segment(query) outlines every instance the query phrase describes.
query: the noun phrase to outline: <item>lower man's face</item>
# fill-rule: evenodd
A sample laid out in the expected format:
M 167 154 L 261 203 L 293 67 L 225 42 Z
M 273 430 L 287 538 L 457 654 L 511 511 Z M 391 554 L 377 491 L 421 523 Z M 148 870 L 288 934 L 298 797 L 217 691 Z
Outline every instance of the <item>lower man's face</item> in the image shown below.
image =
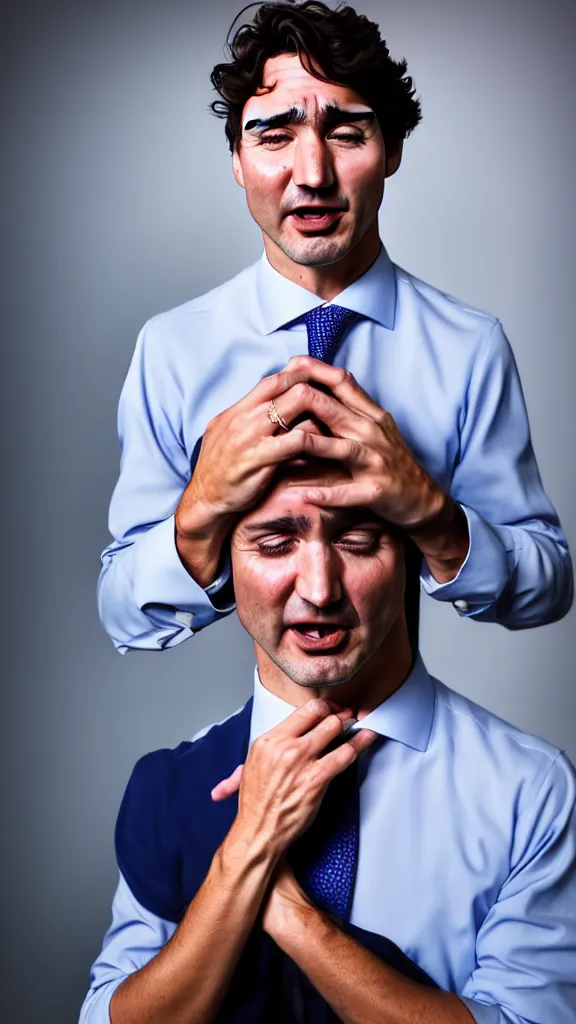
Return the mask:
M 300 490 L 283 481 L 260 507 L 246 515 L 234 531 L 231 547 L 235 594 L 239 619 L 261 649 L 290 680 L 302 686 L 318 687 L 350 681 L 380 648 L 403 607 L 404 579 L 403 548 L 384 522 L 361 510 L 323 510 L 306 502 Z
M 243 130 L 239 149 L 234 155 L 235 178 L 245 187 L 250 212 L 267 238 L 297 264 L 313 266 L 329 265 L 343 258 L 354 249 L 371 228 L 377 232 L 377 220 L 386 174 L 393 172 L 386 165 L 384 141 L 373 111 L 357 93 L 345 86 L 322 82 L 307 72 L 296 55 L 281 55 L 266 61 L 263 86 L 270 88 L 250 98 L 245 105 L 242 117 Z

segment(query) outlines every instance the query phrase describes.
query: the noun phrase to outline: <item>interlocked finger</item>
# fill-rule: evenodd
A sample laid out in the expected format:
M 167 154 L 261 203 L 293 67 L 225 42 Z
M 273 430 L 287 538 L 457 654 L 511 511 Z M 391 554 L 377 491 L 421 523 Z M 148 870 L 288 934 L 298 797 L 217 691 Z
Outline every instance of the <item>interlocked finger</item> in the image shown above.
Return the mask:
M 300 418 L 307 415 L 326 425 L 335 436 L 355 438 L 359 440 L 376 441 L 379 436 L 379 429 L 375 418 L 369 417 L 365 413 L 352 410 L 338 399 L 304 382 L 299 382 L 285 392 L 261 406 L 260 419 L 266 434 L 280 430 L 286 431 Z M 383 410 L 379 410 L 380 417 Z
M 309 356 L 301 355 L 290 358 L 286 368 L 287 373 L 306 373 L 306 379 L 310 382 L 315 381 L 329 387 L 333 394 L 345 405 L 351 410 L 362 414 L 378 422 L 383 410 L 357 382 L 351 372 L 341 367 L 336 367 Z

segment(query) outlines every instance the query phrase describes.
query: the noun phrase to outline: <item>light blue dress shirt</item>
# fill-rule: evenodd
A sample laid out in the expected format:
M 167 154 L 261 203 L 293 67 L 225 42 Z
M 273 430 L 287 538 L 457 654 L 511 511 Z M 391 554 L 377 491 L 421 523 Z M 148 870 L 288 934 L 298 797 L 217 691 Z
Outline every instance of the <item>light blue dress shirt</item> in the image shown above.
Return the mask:
M 351 916 L 352 924 L 386 935 L 443 988 L 462 997 L 477 1024 L 573 1024 L 576 1019 L 576 775 L 566 756 L 549 744 L 510 725 L 429 676 L 420 658 L 403 686 L 360 722 L 382 736 L 360 759 L 360 828 L 359 859 Z M 113 922 L 91 972 L 91 986 L 80 1015 L 80 1024 L 109 1024 L 109 1003 L 116 986 L 155 956 L 177 928 L 172 922 L 161 920 L 138 903 L 122 876 L 113 903 Z M 250 741 L 280 723 L 294 709 L 264 688 L 256 675 Z
M 335 298 L 337 303 L 362 315 L 345 336 L 334 363 L 347 367 L 378 404 L 390 412 L 417 459 L 463 508 L 468 520 L 471 541 L 468 556 L 457 577 L 445 586 L 437 583 L 424 565 L 421 584 L 436 599 L 453 602 L 462 614 L 514 628 L 529 627 L 558 619 L 571 607 L 573 582 L 570 558 L 558 518 L 543 489 L 534 456 L 520 383 L 511 350 L 498 320 L 458 302 L 394 265 L 383 248 L 372 268 Z M 180 562 L 175 544 L 173 513 L 190 478 L 191 453 L 210 420 L 245 395 L 264 376 L 280 370 L 293 355 L 307 353 L 306 324 L 293 322 L 321 303 L 318 297 L 278 274 L 265 258 L 214 291 L 150 320 L 140 334 L 119 404 L 119 433 L 122 451 L 120 476 L 111 501 L 109 527 L 114 540 L 104 552 L 98 592 L 101 621 L 121 653 L 131 648 L 160 649 L 177 644 L 230 609 L 218 604 L 217 594 L 225 575 L 206 592 L 193 581 Z

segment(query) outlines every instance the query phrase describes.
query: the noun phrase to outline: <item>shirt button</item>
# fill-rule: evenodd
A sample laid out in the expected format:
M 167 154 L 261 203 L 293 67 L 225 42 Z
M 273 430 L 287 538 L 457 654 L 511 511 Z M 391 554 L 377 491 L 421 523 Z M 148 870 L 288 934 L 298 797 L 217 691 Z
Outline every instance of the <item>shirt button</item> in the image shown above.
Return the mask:
M 194 620 L 194 613 L 190 612 L 182 611 L 178 611 L 175 615 L 175 620 L 179 623 L 191 629 L 192 624 Z
M 463 599 L 459 599 L 454 602 L 454 607 L 460 611 L 465 612 L 469 610 L 469 602 Z

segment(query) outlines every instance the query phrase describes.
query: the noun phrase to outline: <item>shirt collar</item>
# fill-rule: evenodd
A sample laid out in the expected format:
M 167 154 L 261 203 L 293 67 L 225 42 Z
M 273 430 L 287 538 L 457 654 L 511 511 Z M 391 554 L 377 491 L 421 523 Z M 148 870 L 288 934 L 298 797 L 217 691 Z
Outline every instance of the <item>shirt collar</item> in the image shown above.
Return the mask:
M 273 268 L 264 253 L 256 269 L 256 295 L 262 319 L 264 334 L 270 334 L 281 327 L 302 317 L 312 309 L 324 304 L 320 297 L 286 278 Z M 335 297 L 334 303 L 356 312 L 362 316 L 376 321 L 386 328 L 392 330 L 394 326 L 396 299 L 396 281 L 394 267 L 383 245 L 377 258 L 364 274 Z
M 435 691 L 433 682 L 419 654 L 415 663 L 405 682 L 395 692 L 364 718 L 353 728 L 368 728 L 381 735 L 419 751 L 426 751 L 433 723 L 435 700 Z M 292 706 L 263 687 L 256 669 L 254 696 L 251 724 L 251 742 L 280 723 L 294 710 Z

